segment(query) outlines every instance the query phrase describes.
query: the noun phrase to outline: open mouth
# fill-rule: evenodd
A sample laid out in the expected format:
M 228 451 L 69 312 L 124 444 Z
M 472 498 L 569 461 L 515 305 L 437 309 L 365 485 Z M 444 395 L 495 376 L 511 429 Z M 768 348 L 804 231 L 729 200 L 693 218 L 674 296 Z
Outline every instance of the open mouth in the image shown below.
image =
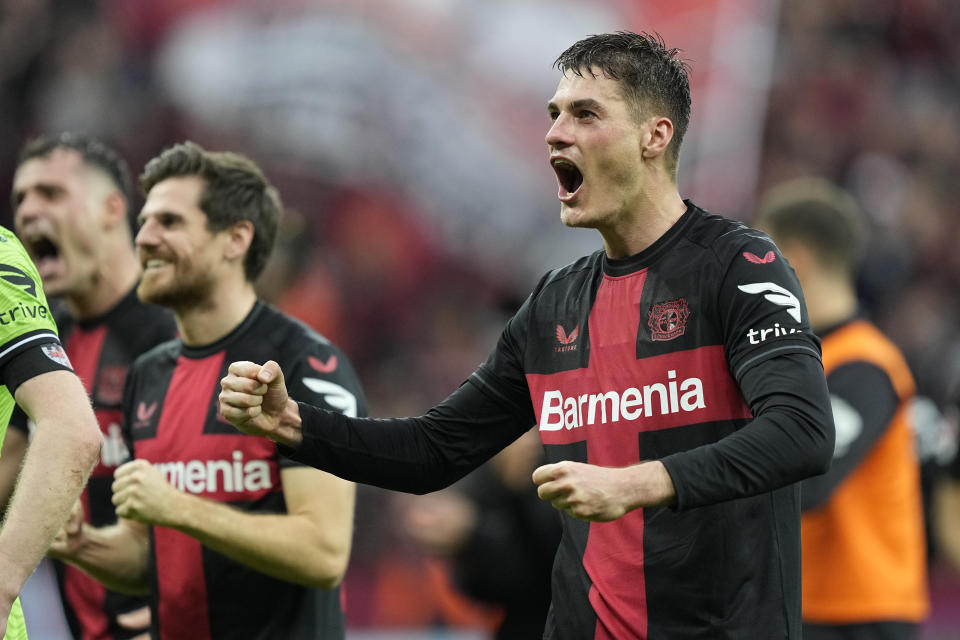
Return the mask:
M 61 250 L 58 244 L 50 237 L 42 233 L 23 236 L 23 243 L 30 257 L 34 263 L 42 279 L 54 278 L 61 272 L 64 267 L 61 257 Z
M 156 259 L 152 259 L 150 260 L 144 261 L 142 265 L 145 270 L 163 268 L 161 267 L 166 266 L 167 262 L 162 260 Z
M 22 241 L 27 252 L 37 269 L 38 274 L 47 285 L 51 279 L 56 279 L 63 275 L 65 267 L 61 254 L 61 248 L 51 237 L 43 233 L 26 234 L 22 235 Z
M 171 261 L 167 259 L 152 256 L 150 257 L 141 257 L 141 265 L 145 274 L 149 272 L 154 272 L 168 266 L 172 265 Z
M 36 263 L 47 259 L 55 259 L 59 257 L 60 253 L 59 246 L 48 237 L 43 235 L 39 235 L 29 237 L 25 239 L 25 247 Z
M 560 187 L 568 195 L 573 195 L 578 191 L 583 182 L 583 175 L 577 166 L 569 160 L 558 158 L 551 161 L 551 164 L 557 176 Z

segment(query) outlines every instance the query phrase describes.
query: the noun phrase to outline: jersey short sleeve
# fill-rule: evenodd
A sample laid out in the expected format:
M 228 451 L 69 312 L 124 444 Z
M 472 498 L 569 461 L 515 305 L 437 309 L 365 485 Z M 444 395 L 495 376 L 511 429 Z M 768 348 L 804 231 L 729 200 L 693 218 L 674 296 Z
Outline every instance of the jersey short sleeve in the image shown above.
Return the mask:
M 725 347 L 730 371 L 739 383 L 748 369 L 769 358 L 787 353 L 806 353 L 820 360 L 820 342 L 811 329 L 801 288 L 794 272 L 772 241 L 762 233 L 750 230 L 750 233 L 741 233 L 721 257 L 721 265 L 726 265 L 726 271 L 721 281 L 718 296 L 718 307 L 722 323 Z
M 42 289 L 41 279 L 23 246 L 8 229 L 0 227 L 0 381 L 6 388 L 0 395 L 0 441 L 14 406 L 13 394 L 19 384 L 33 376 L 55 369 L 70 369 L 69 362 L 59 342 L 54 321 Z
M 314 340 L 307 343 L 303 352 L 285 379 L 290 396 L 318 407 L 341 413 L 350 417 L 366 417 L 368 412 L 367 403 L 358 377 L 345 354 L 328 341 Z M 281 455 L 281 466 L 290 466 L 299 464 Z
M 42 289 L 41 279 L 21 244 L 8 230 L 0 228 L 0 367 L 24 349 L 46 342 L 59 342 L 54 321 Z

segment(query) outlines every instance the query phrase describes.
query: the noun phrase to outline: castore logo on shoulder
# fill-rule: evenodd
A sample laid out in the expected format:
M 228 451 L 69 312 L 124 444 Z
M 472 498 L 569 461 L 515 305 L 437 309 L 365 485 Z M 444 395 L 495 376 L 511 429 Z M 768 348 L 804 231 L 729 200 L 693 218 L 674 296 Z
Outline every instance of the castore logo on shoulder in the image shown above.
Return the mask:
M 150 421 L 156 410 L 158 405 L 157 400 L 148 405 L 142 400 L 138 405 L 136 411 L 136 419 L 133 425 L 134 428 L 143 428 L 149 426 Z
M 562 325 L 558 324 L 556 328 L 556 338 L 560 345 L 556 349 L 557 353 L 576 350 L 577 346 L 575 343 L 579 336 L 579 325 L 578 323 L 568 335 Z
M 751 252 L 745 252 L 741 255 L 749 262 L 755 264 L 765 264 L 774 262 L 776 257 L 775 252 L 771 250 L 766 252 L 766 253 L 762 258 Z

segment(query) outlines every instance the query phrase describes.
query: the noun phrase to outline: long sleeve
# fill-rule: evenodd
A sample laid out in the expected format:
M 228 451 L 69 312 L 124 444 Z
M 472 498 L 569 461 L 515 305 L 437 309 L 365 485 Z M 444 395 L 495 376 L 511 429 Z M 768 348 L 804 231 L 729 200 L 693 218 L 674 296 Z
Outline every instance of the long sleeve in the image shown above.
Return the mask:
M 829 398 L 821 363 L 812 356 L 794 353 L 772 357 L 747 370 L 741 380 L 741 389 L 755 417 L 752 421 L 731 435 L 715 443 L 665 457 L 662 461 L 673 479 L 677 492 L 677 508 L 686 509 L 770 491 L 825 471 L 831 458 L 834 444 L 834 430 Z
M 515 410 L 503 401 L 490 397 L 469 381 L 461 385 L 452 395 L 420 417 L 389 419 L 352 418 L 301 403 L 299 407 L 302 420 L 303 441 L 296 449 L 283 451 L 291 458 L 353 481 L 411 493 L 427 493 L 450 485 L 487 460 L 531 427 L 529 421 L 515 416 Z

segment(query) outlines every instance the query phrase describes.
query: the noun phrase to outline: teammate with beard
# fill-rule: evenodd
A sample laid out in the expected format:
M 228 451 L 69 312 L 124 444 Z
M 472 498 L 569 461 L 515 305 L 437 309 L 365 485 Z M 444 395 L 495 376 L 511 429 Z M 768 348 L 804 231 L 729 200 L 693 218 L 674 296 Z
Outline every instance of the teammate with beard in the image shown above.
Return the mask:
M 299 392 L 328 407 L 356 417 L 366 410 L 351 364 L 337 348 L 305 326 L 258 301 L 253 286 L 272 249 L 281 212 L 279 196 L 252 161 L 236 154 L 208 152 L 188 142 L 166 150 L 148 164 L 140 181 L 147 198 L 140 215 L 136 244 L 144 272 L 137 291 L 141 299 L 173 310 L 180 338 L 161 345 L 139 358 L 128 376 L 124 397 L 124 433 L 136 459 L 116 470 L 112 499 L 120 518 L 116 526 L 98 529 L 86 526 L 59 539 L 55 552 L 113 589 L 152 594 L 153 635 L 160 638 L 336 638 L 345 635 L 338 585 L 346 569 L 351 541 L 354 485 L 282 458 L 269 441 L 240 434 L 217 416 L 218 382 L 233 359 L 280 354 Z M 279 612 L 265 594 L 284 602 Z
M 128 167 L 118 154 L 100 141 L 84 135 L 67 133 L 35 139 L 22 149 L 12 188 L 15 229 L 41 274 L 45 293 L 62 301 L 55 316 L 65 348 L 92 401 L 105 442 L 101 457 L 82 495 L 83 513 L 76 514 L 99 528 L 116 522 L 111 486 L 115 469 L 130 458 L 121 433 L 121 402 L 126 371 L 137 356 L 175 335 L 174 318 L 164 309 L 138 301 L 135 290 L 141 270 L 133 245 L 129 217 L 132 189 Z M 84 640 L 110 640 L 134 637 L 146 630 L 147 600 L 110 591 L 76 568 L 56 563 L 61 595 L 71 632 Z M 15 410 L 6 438 L 4 453 L 22 451 L 27 440 L 28 426 L 25 413 Z M 4 464 L 19 465 L 21 455 L 13 455 Z
M 768 236 L 707 212 L 679 195 L 675 178 L 679 146 L 689 118 L 690 97 L 686 66 L 655 36 L 619 33 L 593 36 L 575 44 L 556 61 L 563 76 L 547 108 L 552 124 L 545 138 L 558 182 L 563 224 L 599 230 L 605 249 L 547 274 L 505 328 L 494 352 L 450 397 L 421 417 L 378 421 L 345 417 L 290 398 L 278 362 L 235 362 L 222 382 L 221 411 L 241 431 L 273 437 L 296 459 L 346 478 L 406 492 L 430 492 L 454 482 L 536 424 L 549 462 L 532 473 L 540 496 L 562 512 L 563 532 L 553 572 L 552 604 L 543 637 L 551 639 L 705 638 L 800 638 L 799 479 L 825 471 L 832 450 L 833 427 L 818 341 L 811 332 L 797 279 Z

